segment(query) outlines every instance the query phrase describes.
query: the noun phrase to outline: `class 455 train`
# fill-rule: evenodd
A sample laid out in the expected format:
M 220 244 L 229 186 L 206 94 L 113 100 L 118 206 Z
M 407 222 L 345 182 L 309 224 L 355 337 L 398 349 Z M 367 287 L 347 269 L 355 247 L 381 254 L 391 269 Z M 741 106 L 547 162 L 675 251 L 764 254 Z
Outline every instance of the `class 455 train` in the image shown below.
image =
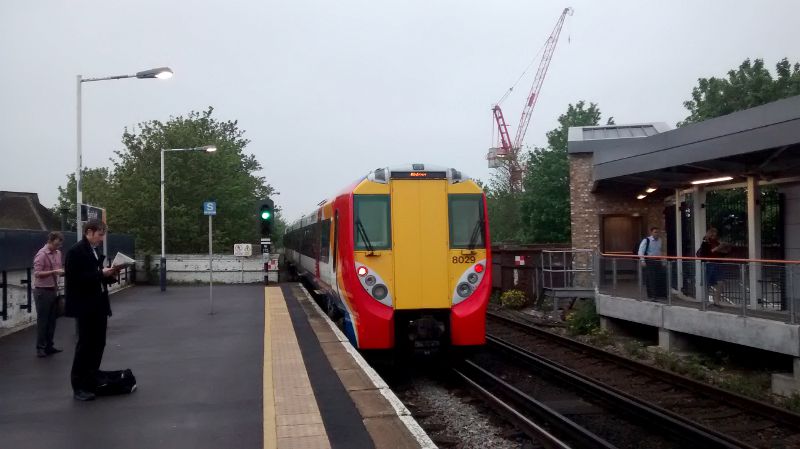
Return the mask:
M 456 169 L 420 164 L 409 164 L 404 166 L 379 168 L 321 203 L 312 211 L 288 227 L 284 239 L 290 271 L 306 278 L 322 296 L 323 305 L 330 316 L 338 321 L 354 346 L 360 349 L 384 349 L 407 346 L 417 351 L 428 352 L 451 346 L 476 346 L 485 344 L 485 325 L 486 309 L 491 291 L 491 259 L 485 194 L 476 183 Z

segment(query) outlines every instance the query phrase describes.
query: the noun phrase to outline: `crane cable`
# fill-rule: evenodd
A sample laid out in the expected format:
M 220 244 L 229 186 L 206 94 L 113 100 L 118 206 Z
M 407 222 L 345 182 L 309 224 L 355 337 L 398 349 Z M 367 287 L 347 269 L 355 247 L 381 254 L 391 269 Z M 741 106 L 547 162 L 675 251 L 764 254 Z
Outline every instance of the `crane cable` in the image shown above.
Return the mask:
M 499 100 L 494 104 L 500 105 L 513 91 L 526 74 L 539 59 L 540 56 L 552 37 L 552 35 L 547 38 L 536 54 L 531 61 L 518 78 Z M 569 31 L 567 31 L 568 37 L 567 35 L 568 44 L 571 43 L 571 36 L 569 35 Z
M 533 58 L 528 65 L 514 83 L 508 89 L 505 93 L 495 104 L 499 105 L 512 93 L 514 89 L 520 82 L 526 74 L 539 59 L 544 49 L 550 40 L 550 39 L 549 36 Z

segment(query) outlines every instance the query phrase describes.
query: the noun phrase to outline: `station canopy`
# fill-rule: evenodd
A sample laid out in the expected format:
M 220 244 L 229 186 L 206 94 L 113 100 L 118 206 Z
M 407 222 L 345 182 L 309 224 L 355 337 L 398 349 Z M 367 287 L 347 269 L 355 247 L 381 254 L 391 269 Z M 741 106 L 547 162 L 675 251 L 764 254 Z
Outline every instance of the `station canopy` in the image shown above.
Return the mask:
M 608 191 L 637 192 L 649 187 L 671 189 L 689 187 L 693 181 L 730 176 L 733 182 L 744 181 L 748 175 L 765 180 L 772 180 L 800 175 L 800 95 L 675 129 L 664 123 L 649 123 L 626 125 L 615 125 L 569 128 L 568 149 L 569 154 L 593 153 L 593 191 Z

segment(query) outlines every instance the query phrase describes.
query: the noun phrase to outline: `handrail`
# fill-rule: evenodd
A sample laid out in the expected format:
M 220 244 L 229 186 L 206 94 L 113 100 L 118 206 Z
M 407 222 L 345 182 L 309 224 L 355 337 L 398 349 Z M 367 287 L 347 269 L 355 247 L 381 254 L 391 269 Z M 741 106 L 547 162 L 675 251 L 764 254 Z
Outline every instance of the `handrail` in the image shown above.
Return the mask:
M 633 254 L 601 253 L 600 255 L 604 257 L 638 259 L 667 260 L 682 260 L 705 261 L 711 261 L 721 263 L 733 262 L 752 263 L 768 263 L 781 264 L 800 265 L 800 260 L 783 260 L 761 259 L 724 258 L 724 257 L 715 258 L 687 256 L 644 256 Z

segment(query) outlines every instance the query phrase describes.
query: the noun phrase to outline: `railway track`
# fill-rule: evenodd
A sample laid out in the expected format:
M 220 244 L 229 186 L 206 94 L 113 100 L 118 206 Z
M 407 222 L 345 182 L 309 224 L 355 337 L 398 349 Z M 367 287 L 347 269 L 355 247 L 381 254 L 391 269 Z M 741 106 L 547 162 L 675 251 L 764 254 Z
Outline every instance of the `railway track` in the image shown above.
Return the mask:
M 512 352 L 534 369 L 551 370 L 547 363 L 565 369 L 576 386 L 583 380 L 593 382 L 619 398 L 648 407 L 678 424 L 699 430 L 713 437 L 721 447 L 760 447 L 777 448 L 800 447 L 800 415 L 663 370 L 628 359 L 534 327 L 516 318 L 490 311 L 488 332 L 490 345 L 506 353 Z M 533 362 L 529 355 L 540 361 Z

